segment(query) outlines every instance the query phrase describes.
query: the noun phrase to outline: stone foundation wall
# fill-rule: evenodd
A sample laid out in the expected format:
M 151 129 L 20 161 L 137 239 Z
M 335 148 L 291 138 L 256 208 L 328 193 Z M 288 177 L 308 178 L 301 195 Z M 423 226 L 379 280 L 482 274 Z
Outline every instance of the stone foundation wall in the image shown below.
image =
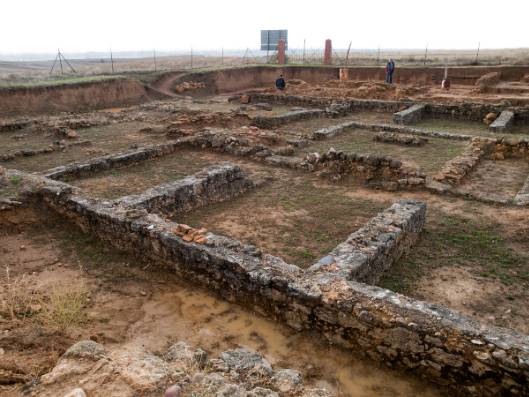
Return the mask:
M 411 135 L 407 135 L 393 132 L 379 132 L 374 134 L 373 141 L 378 142 L 390 143 L 394 144 L 410 146 L 421 146 L 425 145 L 428 141 L 428 139 L 423 137 L 419 137 Z
M 315 172 L 322 176 L 326 176 L 332 179 L 339 179 L 346 175 L 353 175 L 358 178 L 369 184 L 376 184 L 385 189 L 390 190 L 395 190 L 405 188 L 417 188 L 424 187 L 426 180 L 426 176 L 414 167 L 407 166 L 400 161 L 387 156 L 383 156 L 351 153 L 347 153 L 331 149 L 326 153 L 322 154 L 316 153 L 312 153 L 308 154 L 300 165 L 300 167 L 308 171 Z
M 58 180 L 66 180 L 70 178 L 77 178 L 94 174 L 98 172 L 129 165 L 153 158 L 160 157 L 174 152 L 181 146 L 177 141 L 172 141 L 162 144 L 149 146 L 114 155 L 107 155 L 91 159 L 81 163 L 74 163 L 54 168 L 43 172 L 43 175 L 51 179 Z
M 249 93 L 252 102 L 265 102 L 285 105 L 315 107 L 326 107 L 330 106 L 334 103 L 338 103 L 348 108 L 349 112 L 360 111 L 367 111 L 388 112 L 393 113 L 400 112 L 416 104 L 411 101 L 393 101 L 361 99 L 345 99 L 321 97 L 309 97 L 289 95 L 254 93 Z M 485 116 L 489 113 L 494 113 L 499 114 L 506 109 L 514 112 L 515 116 L 514 120 L 520 124 L 529 124 L 529 107 L 515 107 L 508 104 L 502 105 L 497 105 L 478 103 L 465 102 L 452 105 L 448 104 L 428 103 L 423 103 L 424 107 L 421 113 L 423 117 L 445 118 L 474 121 L 482 121 Z
M 422 104 L 416 104 L 406 109 L 396 113 L 393 116 L 393 121 L 397 124 L 412 124 L 417 122 L 421 120 L 425 111 L 426 106 Z
M 413 246 L 426 221 L 426 204 L 418 202 L 402 200 L 395 204 L 369 221 L 365 226 L 350 235 L 347 240 L 340 244 L 328 255 L 320 259 L 309 271 L 339 274 L 345 279 L 374 284 L 388 268 Z
M 510 111 L 504 110 L 493 123 L 490 124 L 489 129 L 493 132 L 506 132 L 512 125 L 514 121 L 514 112 Z
M 8 154 L 0 155 L 0 161 L 5 162 L 13 160 L 19 157 L 31 157 L 39 155 L 46 154 L 58 151 L 63 151 L 76 146 L 90 146 L 92 141 L 86 140 L 82 140 L 75 142 L 69 142 L 59 141 L 51 145 L 46 146 L 39 149 L 24 149 L 13 152 Z
M 466 147 L 462 154 L 452 159 L 445 164 L 442 169 L 434 178 L 437 182 L 447 183 L 451 185 L 456 185 L 460 183 L 462 179 L 472 171 L 483 158 L 491 153 L 494 147 L 494 141 L 489 139 L 476 137 L 472 139 L 471 143 Z
M 149 212 L 162 212 L 166 214 L 175 214 L 189 211 L 213 203 L 230 200 L 254 187 L 253 183 L 239 167 L 227 162 L 226 164 L 209 167 L 198 173 L 180 180 L 151 188 L 141 194 L 126 196 L 114 201 L 117 205 L 135 209 L 145 210 Z
M 375 100 L 353 99 L 343 99 L 320 97 L 310 97 L 291 95 L 277 94 L 255 93 L 249 93 L 251 102 L 264 102 L 292 106 L 315 107 L 329 107 L 335 104 L 340 104 L 348 108 L 349 112 L 356 111 L 372 111 L 389 112 L 393 113 L 402 110 L 408 106 L 414 105 L 409 101 L 393 101 Z
M 208 233 L 206 244 L 187 242 L 170 231 L 177 225 L 152 214 L 132 219 L 128 218 L 126 209 L 108 206 L 70 194 L 64 184 L 42 185 L 37 194 L 46 204 L 120 249 L 132 250 L 170 269 L 174 269 L 184 278 L 204 285 L 230 300 L 235 300 L 284 322 L 297 329 L 317 330 L 334 342 L 380 362 L 384 362 L 393 367 L 408 368 L 432 381 L 451 388 L 465 395 L 486 396 L 529 393 L 529 338 L 508 330 L 484 326 L 439 306 L 429 304 L 396 294 L 384 289 L 348 280 L 340 274 L 322 271 L 306 271 L 236 241 Z M 386 244 L 382 233 L 377 239 L 381 245 Z M 411 226 L 421 222 L 410 222 Z
M 497 139 L 493 139 L 494 145 L 492 156 L 493 159 L 497 160 L 501 160 L 509 158 L 529 158 L 529 139 L 505 138 L 499 138 Z
M 324 110 L 314 109 L 308 110 L 307 108 L 302 110 L 297 110 L 285 113 L 280 115 L 274 116 L 262 116 L 254 117 L 251 123 L 251 125 L 261 128 L 269 129 L 286 124 L 292 122 L 322 117 L 326 117 L 326 113 Z
M 523 186 L 519 192 L 516 195 L 514 199 L 514 204 L 517 205 L 522 206 L 529 205 L 529 175 Z

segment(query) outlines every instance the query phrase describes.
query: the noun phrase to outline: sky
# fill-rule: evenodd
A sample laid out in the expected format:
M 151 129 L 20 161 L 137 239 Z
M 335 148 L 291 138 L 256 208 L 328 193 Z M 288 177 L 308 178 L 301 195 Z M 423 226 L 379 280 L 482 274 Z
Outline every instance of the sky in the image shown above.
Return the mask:
M 289 29 L 289 48 L 302 48 L 305 39 L 307 48 L 322 48 L 326 39 L 332 39 L 334 48 L 346 48 L 351 40 L 353 49 L 416 49 L 420 48 L 465 49 L 476 48 L 480 42 L 482 48 L 512 48 L 529 47 L 529 32 L 526 25 L 529 12 L 529 0 L 450 0 L 432 2 L 427 0 L 355 0 L 343 1 L 279 0 L 171 0 L 0 0 L 0 54 L 27 53 L 54 53 L 58 47 L 64 52 L 116 51 L 147 50 L 155 49 L 160 51 L 230 49 L 259 48 L 260 29 Z

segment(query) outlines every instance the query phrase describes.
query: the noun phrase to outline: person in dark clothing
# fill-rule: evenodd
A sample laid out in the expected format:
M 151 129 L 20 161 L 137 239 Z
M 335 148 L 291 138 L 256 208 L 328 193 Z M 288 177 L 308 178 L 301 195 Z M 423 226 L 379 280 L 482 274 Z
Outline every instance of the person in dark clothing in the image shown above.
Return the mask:
M 390 58 L 386 66 L 386 83 L 391 84 L 393 83 L 393 75 L 395 68 L 395 62 L 391 59 Z
M 286 83 L 284 78 L 282 74 L 281 74 L 277 80 L 276 80 L 275 84 L 277 89 L 281 90 L 281 91 L 285 89 L 286 87 Z

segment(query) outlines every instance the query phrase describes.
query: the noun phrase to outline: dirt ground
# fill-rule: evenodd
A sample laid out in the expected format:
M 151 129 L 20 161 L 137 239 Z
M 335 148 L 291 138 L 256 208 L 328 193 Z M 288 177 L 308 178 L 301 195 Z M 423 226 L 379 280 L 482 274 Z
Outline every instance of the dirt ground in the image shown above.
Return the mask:
M 0 320 L 0 345 L 2 357 L 0 361 L 0 395 L 17 396 L 31 391 L 31 386 L 20 387 L 22 382 L 31 382 L 51 368 L 62 353 L 76 341 L 89 338 L 107 346 L 140 347 L 156 352 L 165 350 L 171 343 L 183 340 L 195 346 L 200 346 L 211 354 L 242 346 L 260 352 L 274 365 L 298 369 L 304 376 L 306 383 L 332 390 L 338 396 L 406 396 L 413 395 L 438 396 L 436 389 L 408 376 L 374 366 L 326 344 L 315 336 L 296 332 L 236 305 L 228 303 L 138 258 L 110 249 L 52 214 L 35 211 L 26 211 L 3 218 L 0 239 L 0 250 L 3 260 L 0 276 L 0 298 L 3 302 Z
M 432 389 L 406 375 L 382 370 L 329 346 L 309 335 L 299 334 L 217 298 L 140 259 L 108 248 L 50 213 L 29 210 L 2 218 L 0 233 L 0 349 L 0 394 L 19 395 L 21 383 L 34 381 L 54 364 L 63 351 L 78 339 L 89 338 L 105 344 L 141 344 L 156 351 L 179 339 L 215 353 L 240 345 L 262 352 L 271 363 L 300 370 L 311 383 L 327 386 L 342 396 L 383 396 L 438 395 Z M 487 324 L 505 326 L 529 334 L 529 209 L 487 204 L 468 198 L 435 195 L 424 192 L 385 192 L 367 188 L 350 177 L 333 183 L 316 176 L 197 148 L 178 151 L 172 155 L 70 181 L 90 197 L 117 198 L 195 173 L 206 166 L 228 161 L 240 165 L 257 184 L 256 189 L 229 202 L 216 204 L 179 216 L 177 220 L 254 245 L 291 263 L 306 267 L 324 255 L 378 212 L 400 198 L 414 198 L 428 203 L 427 224 L 415 248 L 384 275 L 378 285 L 413 297 L 446 306 Z M 117 153 L 133 147 L 164 142 L 200 131 L 207 126 L 244 134 L 254 116 L 281 114 L 291 108 L 279 106 L 268 112 L 227 102 L 226 97 L 169 100 L 128 108 L 55 116 L 46 121 L 52 124 L 74 123 L 81 119 L 94 121 L 88 126 L 74 128 L 80 139 L 91 140 L 91 145 L 73 147 L 43 155 L 21 156 L 0 165 L 35 172 L 109 153 Z M 466 142 L 433 138 L 423 147 L 410 147 L 372 141 L 373 132 L 355 129 L 324 141 L 312 141 L 308 147 L 296 148 L 294 154 L 335 149 L 392 156 L 417 165 L 430 176 L 441 169 L 443 164 L 463 151 Z M 499 198 L 512 199 L 529 174 L 528 160 L 483 160 L 458 189 L 477 198 L 480 193 L 495 194 Z M 391 113 L 360 112 L 337 119 L 316 119 L 287 124 L 269 132 L 282 142 L 290 138 L 307 138 L 314 130 L 352 120 L 391 124 Z M 49 134 L 47 123 L 0 135 L 0 155 L 27 148 L 37 149 L 58 139 Z M 419 129 L 490 135 L 483 124 L 452 121 L 425 120 L 415 126 Z M 340 95 L 345 89 L 361 91 L 362 85 L 329 83 L 322 90 L 304 91 L 320 96 L 328 92 Z M 375 85 L 371 89 L 383 95 L 398 95 L 397 89 Z M 515 137 L 529 136 L 524 127 L 517 127 Z M 8 187 L 0 191 L 0 197 L 19 182 L 10 179 Z
M 457 191 L 463 194 L 467 194 L 479 198 L 483 197 L 494 198 L 499 201 L 503 200 L 509 202 L 515 196 L 522 187 L 529 174 L 529 161 L 522 159 L 507 159 L 502 161 L 486 160 L 481 161 L 473 171 L 469 177 L 465 178 L 464 182 L 457 187 Z
M 347 81 L 333 80 L 317 84 L 310 84 L 301 80 L 287 81 L 286 94 L 321 97 L 373 99 L 390 100 L 410 100 L 443 103 L 461 103 L 466 102 L 495 103 L 508 102 L 514 105 L 524 105 L 529 104 L 529 83 L 516 82 L 516 84 L 509 84 L 509 89 L 501 87 L 506 83 L 499 83 L 497 88 L 493 86 L 482 92 L 474 85 L 464 85 L 452 84 L 449 91 L 442 89 L 440 85 L 411 83 L 406 84 L 402 83 L 390 85 L 386 84 L 382 81 Z M 274 88 L 268 88 L 265 92 L 274 92 Z

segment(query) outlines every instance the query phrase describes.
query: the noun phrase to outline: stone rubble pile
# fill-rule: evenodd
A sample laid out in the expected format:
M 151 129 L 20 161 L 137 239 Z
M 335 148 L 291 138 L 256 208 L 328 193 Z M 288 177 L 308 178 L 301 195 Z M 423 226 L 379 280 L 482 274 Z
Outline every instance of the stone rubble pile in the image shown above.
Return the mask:
M 492 72 L 485 74 L 478 79 L 474 85 L 478 88 L 479 92 L 484 93 L 491 87 L 499 83 L 500 81 L 500 73 L 498 72 Z
M 196 89 L 206 88 L 206 84 L 202 82 L 186 81 L 188 82 L 183 82 L 179 84 L 178 84 L 174 87 L 174 91 L 177 93 L 182 93 L 187 91 L 198 90 Z
M 384 188 L 390 190 L 396 190 L 400 188 L 417 188 L 425 185 L 425 174 L 413 167 L 404 164 L 399 160 L 386 156 L 373 155 L 352 153 L 348 153 L 331 148 L 326 153 L 320 154 L 316 152 L 307 154 L 303 160 L 300 166 L 308 171 L 315 171 L 318 175 L 328 177 L 334 180 L 338 180 L 347 175 L 352 174 L 364 181 L 366 183 L 378 183 Z
M 209 357 L 205 351 L 199 348 L 194 348 L 183 342 L 175 343 L 162 353 L 155 354 L 138 347 L 107 349 L 102 345 L 90 340 L 83 340 L 70 347 L 50 372 L 41 376 L 40 381 L 28 388 L 27 396 L 54 397 L 111 396 L 115 397 L 152 396 L 180 397 L 189 396 L 246 397 L 330 397 L 331 393 L 324 389 L 305 386 L 302 378 L 299 372 L 291 369 L 273 368 L 271 364 L 259 354 L 243 349 L 236 349 L 223 352 L 217 357 Z
M 373 137 L 374 142 L 392 143 L 410 146 L 422 146 L 429 142 L 427 138 L 410 135 L 400 134 L 402 133 L 386 132 L 377 132 Z

